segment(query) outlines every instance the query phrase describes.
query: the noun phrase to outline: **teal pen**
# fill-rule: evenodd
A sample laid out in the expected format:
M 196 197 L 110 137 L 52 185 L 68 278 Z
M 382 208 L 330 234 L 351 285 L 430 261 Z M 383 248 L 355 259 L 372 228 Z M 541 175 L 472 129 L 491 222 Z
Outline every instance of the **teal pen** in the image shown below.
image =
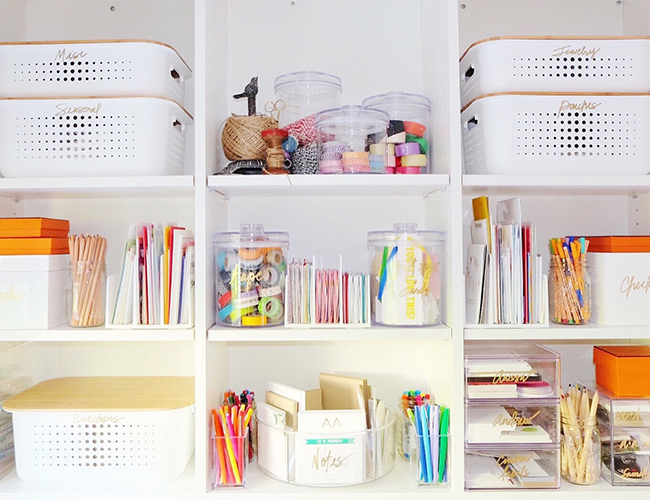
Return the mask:
M 420 419 L 421 433 L 420 438 L 424 445 L 424 458 L 423 462 L 424 468 L 424 480 L 427 484 L 433 482 L 432 463 L 429 434 L 428 417 L 428 405 L 419 405 L 417 408 L 420 414 Z

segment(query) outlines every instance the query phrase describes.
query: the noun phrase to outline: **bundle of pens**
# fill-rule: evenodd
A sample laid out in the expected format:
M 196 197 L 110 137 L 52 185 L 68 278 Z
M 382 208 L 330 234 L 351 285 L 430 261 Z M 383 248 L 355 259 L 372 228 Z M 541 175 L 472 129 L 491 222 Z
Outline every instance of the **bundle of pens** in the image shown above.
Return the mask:
M 213 441 L 213 480 L 212 487 L 235 486 L 243 487 L 245 483 L 245 474 L 247 463 L 253 459 L 253 450 L 250 441 L 252 435 L 250 428 L 254 411 L 254 392 L 243 391 L 238 397 L 233 391 L 226 391 L 224 395 L 223 404 L 217 409 L 212 410 L 214 428 Z
M 417 394 L 412 399 L 406 392 L 408 403 L 405 411 L 411 423 L 410 449 L 410 461 L 413 472 L 416 476 L 419 484 L 446 484 L 448 480 L 448 462 L 447 457 L 449 433 L 449 407 L 430 403 L 430 396 Z M 403 396 L 402 405 L 404 409 L 405 400 Z
M 585 485 L 594 484 L 600 475 L 601 465 L 601 440 L 596 418 L 599 396 L 598 391 L 594 391 L 590 400 L 588 389 L 572 385 L 566 393 L 561 394 L 560 406 L 561 414 L 561 473 L 563 478 L 571 483 Z
M 68 311 L 69 325 L 77 327 L 97 326 L 104 323 L 105 258 L 106 248 L 106 238 L 96 235 L 71 235 L 68 239 L 70 258 L 71 281 L 68 291 Z
M 551 292 L 550 306 L 552 309 L 551 316 L 556 323 L 573 324 L 582 324 L 587 323 L 590 317 L 590 282 L 586 269 L 586 253 L 590 242 L 584 238 L 565 237 L 567 238 L 554 238 L 549 241 L 550 257 L 549 285 Z

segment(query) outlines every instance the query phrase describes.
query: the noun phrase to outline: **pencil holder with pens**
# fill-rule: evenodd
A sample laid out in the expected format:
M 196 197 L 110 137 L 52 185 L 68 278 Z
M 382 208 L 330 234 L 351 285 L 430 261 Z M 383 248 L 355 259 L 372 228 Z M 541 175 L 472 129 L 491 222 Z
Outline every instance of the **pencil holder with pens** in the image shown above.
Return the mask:
M 417 230 L 417 224 L 409 223 L 396 223 L 391 231 L 372 231 L 368 233 L 368 245 L 370 256 L 370 286 L 372 321 L 379 324 L 402 326 L 419 326 L 439 324 L 441 320 L 442 300 L 441 286 L 442 260 L 444 236 L 442 232 Z
M 285 232 L 265 232 L 262 224 L 241 224 L 239 232 L 229 232 L 219 233 L 215 236 L 216 308 L 216 321 L 223 325 L 238 327 L 254 327 L 278 325 L 284 323 L 285 295 L 285 280 L 287 268 L 286 254 L 289 242 L 289 235 Z
M 591 316 L 591 281 L 587 271 L 586 254 L 589 242 L 583 238 L 554 238 L 549 241 L 550 252 L 549 273 L 549 302 L 550 316 L 555 323 L 577 325 L 586 324 Z
M 420 486 L 449 486 L 449 452 L 450 446 L 449 423 L 449 408 L 444 406 L 424 404 L 414 408 L 409 416 L 410 422 L 409 428 L 408 451 L 411 478 Z
M 249 440 L 248 435 L 238 436 L 218 436 L 212 435 L 212 468 L 213 472 L 212 481 L 212 488 L 215 489 L 223 487 L 245 487 L 246 481 L 247 470 L 249 463 Z

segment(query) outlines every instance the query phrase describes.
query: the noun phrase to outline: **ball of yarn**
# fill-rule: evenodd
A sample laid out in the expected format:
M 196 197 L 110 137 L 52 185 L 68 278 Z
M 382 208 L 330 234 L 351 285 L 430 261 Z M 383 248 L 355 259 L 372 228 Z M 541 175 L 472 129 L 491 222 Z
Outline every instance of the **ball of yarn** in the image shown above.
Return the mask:
M 261 136 L 261 132 L 266 129 L 277 128 L 278 124 L 276 120 L 270 117 L 261 115 L 243 116 L 233 115 L 227 119 L 222 132 L 222 144 L 224 153 L 227 158 L 232 161 L 239 160 L 251 160 L 255 159 L 262 160 L 266 159 L 266 152 L 267 146 Z

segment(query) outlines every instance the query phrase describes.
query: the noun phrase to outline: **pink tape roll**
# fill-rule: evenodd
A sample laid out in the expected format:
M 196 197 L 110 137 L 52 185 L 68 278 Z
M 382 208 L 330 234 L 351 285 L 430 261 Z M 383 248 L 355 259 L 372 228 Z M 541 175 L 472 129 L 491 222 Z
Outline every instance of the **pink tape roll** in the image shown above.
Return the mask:
M 340 160 L 320 160 L 319 165 L 320 169 L 337 169 L 335 168 L 341 169 L 343 166 L 343 162 Z
M 395 167 L 393 166 L 390 166 L 386 167 L 386 174 L 395 174 Z
M 395 147 L 395 155 L 400 157 L 410 155 L 415 155 L 420 154 L 420 144 L 413 142 L 406 142 L 408 143 L 398 144 Z
M 422 168 L 418 167 L 396 167 L 395 169 L 395 173 L 398 174 L 421 174 L 422 172 Z

